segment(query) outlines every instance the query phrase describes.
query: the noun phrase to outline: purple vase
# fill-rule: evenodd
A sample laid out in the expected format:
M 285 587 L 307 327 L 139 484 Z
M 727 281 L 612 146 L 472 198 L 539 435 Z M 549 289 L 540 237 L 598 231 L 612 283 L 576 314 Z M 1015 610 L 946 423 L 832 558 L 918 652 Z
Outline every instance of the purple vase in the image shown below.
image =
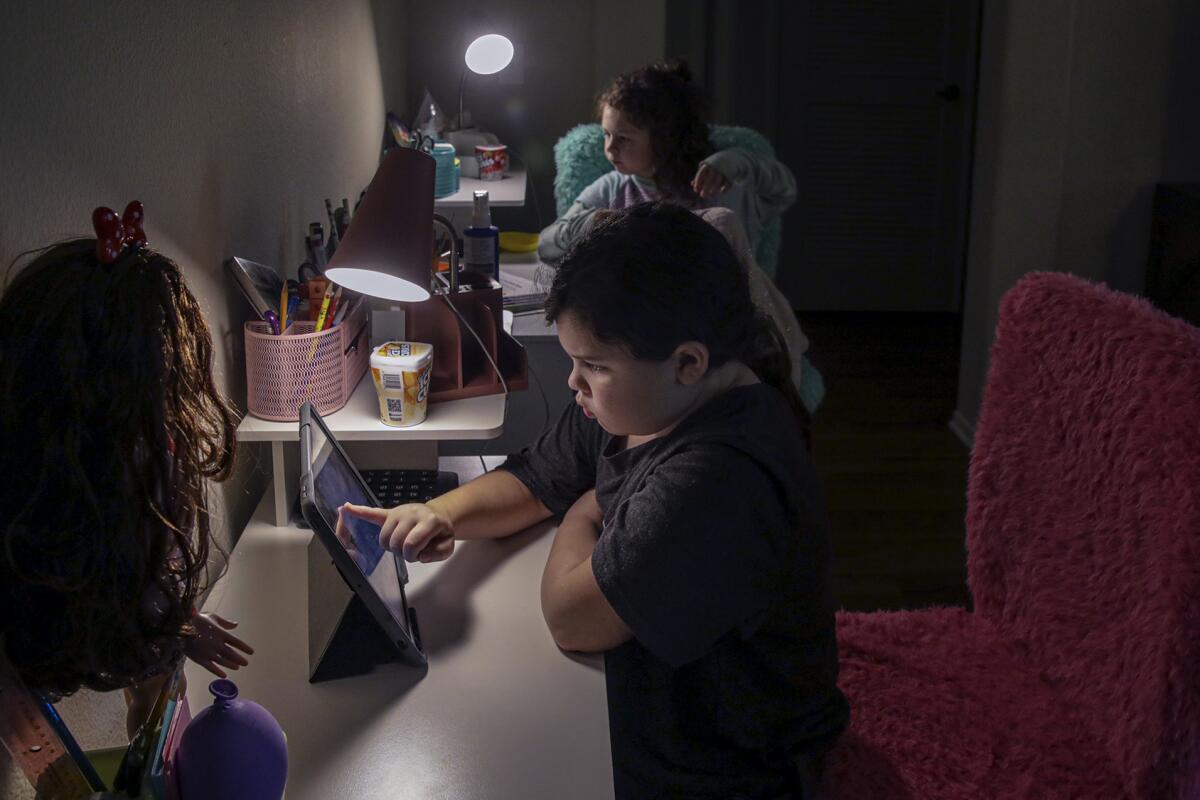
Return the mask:
M 275 718 L 262 706 L 252 701 L 238 698 L 238 689 L 231 680 L 221 679 L 210 682 L 209 689 L 214 697 L 213 704 L 196 715 L 184 730 L 174 760 L 181 800 L 208 800 L 215 797 L 224 800 L 279 800 L 283 795 L 287 774 L 287 750 L 283 732 Z

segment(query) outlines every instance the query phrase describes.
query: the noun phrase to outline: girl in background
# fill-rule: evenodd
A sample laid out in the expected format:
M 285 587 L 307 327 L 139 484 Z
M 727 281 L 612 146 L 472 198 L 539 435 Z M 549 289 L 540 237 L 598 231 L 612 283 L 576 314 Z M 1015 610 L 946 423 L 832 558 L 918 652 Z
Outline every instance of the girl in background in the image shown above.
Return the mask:
M 568 252 L 555 276 L 546 310 L 573 365 L 568 383 L 577 398 L 539 439 L 498 469 L 428 503 L 376 509 L 345 505 L 342 512 L 381 524 L 380 542 L 415 562 L 448 558 L 457 539 L 503 537 L 553 515 L 561 518 L 542 581 L 542 608 L 552 637 L 565 650 L 604 652 L 616 797 L 761 798 L 812 797 L 823 755 L 848 723 L 848 706 L 837 686 L 837 652 L 829 571 L 830 541 L 822 487 L 803 441 L 804 412 L 790 379 L 787 349 L 770 319 L 756 310 L 735 254 L 717 229 L 676 204 L 646 204 L 610 214 Z
M 6 641 L 6 655 L 30 688 L 56 699 L 85 686 L 98 691 L 126 688 L 130 704 L 126 727 L 133 732 L 148 713 L 161 684 L 185 654 L 218 676 L 245 663 L 251 648 L 228 632 L 236 623 L 195 611 L 204 589 L 211 535 L 205 481 L 227 479 L 234 462 L 236 412 L 213 386 L 211 336 L 200 309 L 175 262 L 145 247 L 140 204 L 133 202 L 122 219 L 109 209 L 96 209 L 97 239 L 77 239 L 43 249 L 14 276 L 0 300 L 0 531 L 0 633 Z
M 604 132 L 604 154 L 615 169 L 590 184 L 563 215 L 540 234 L 538 251 L 541 261 L 554 265 L 596 223 L 595 212 L 605 209 L 623 209 L 642 202 L 666 200 L 691 208 L 724 207 L 733 211 L 748 237 L 753 251 L 766 222 L 792 205 L 796 192 L 794 177 L 783 163 L 737 148 L 715 151 L 710 141 L 701 92 L 691 83 L 691 73 L 683 60 L 648 65 L 618 78 L 599 95 L 596 112 Z

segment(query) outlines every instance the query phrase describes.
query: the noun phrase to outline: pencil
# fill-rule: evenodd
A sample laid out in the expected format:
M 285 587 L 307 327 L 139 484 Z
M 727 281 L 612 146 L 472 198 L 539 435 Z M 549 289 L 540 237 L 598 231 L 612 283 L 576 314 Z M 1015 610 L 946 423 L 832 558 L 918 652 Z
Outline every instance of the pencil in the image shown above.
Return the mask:
M 279 311 L 281 333 L 288 327 L 289 319 L 288 314 L 289 298 L 288 285 L 286 280 L 282 284 L 280 299 L 280 313 Z

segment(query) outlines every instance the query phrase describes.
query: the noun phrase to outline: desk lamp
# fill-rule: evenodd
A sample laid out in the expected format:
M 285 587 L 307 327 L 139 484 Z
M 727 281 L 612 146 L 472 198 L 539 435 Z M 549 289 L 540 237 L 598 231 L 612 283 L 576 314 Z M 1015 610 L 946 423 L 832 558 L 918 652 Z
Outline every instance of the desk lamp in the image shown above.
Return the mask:
M 494 74 L 506 68 L 512 60 L 514 53 L 514 47 L 510 40 L 500 34 L 488 34 L 475 39 L 466 49 L 464 58 L 465 66 L 461 74 L 458 98 L 458 113 L 455 130 L 462 130 L 466 127 L 464 123 L 464 98 L 465 82 L 469 71 L 482 75 Z
M 487 276 L 476 275 L 460 287 L 457 233 L 447 219 L 434 214 L 435 161 L 431 156 L 412 148 L 391 148 L 383 159 L 324 274 L 331 282 L 362 294 L 405 303 L 405 339 L 433 344 L 434 360 L 429 397 L 430 403 L 527 387 L 527 361 L 523 348 L 503 330 L 500 286 Z M 434 272 L 433 231 L 439 227 L 452 241 L 449 270 L 444 280 Z M 495 372 L 505 375 L 501 381 Z
M 411 148 L 394 148 L 385 155 L 357 211 L 329 263 L 325 276 L 338 285 L 359 293 L 400 302 L 422 301 L 430 298 L 435 162 L 431 156 Z

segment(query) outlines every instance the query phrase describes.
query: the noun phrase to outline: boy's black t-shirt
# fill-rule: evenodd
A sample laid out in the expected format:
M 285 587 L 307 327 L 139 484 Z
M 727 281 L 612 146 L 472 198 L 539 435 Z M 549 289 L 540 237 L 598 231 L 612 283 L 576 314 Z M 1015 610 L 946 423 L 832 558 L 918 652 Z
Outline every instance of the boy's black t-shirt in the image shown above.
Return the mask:
M 847 725 L 849 707 L 836 685 L 837 655 L 829 574 L 829 532 L 821 484 L 804 446 L 797 423 L 780 392 L 762 383 L 731 389 L 691 414 L 669 436 L 626 450 L 573 402 L 539 440 L 503 464 L 555 514 L 562 516 L 580 495 L 594 487 L 605 524 L 592 557 L 593 572 L 605 597 L 635 637 L 604 655 L 616 797 L 774 797 L 786 791 L 797 760 L 825 750 Z

